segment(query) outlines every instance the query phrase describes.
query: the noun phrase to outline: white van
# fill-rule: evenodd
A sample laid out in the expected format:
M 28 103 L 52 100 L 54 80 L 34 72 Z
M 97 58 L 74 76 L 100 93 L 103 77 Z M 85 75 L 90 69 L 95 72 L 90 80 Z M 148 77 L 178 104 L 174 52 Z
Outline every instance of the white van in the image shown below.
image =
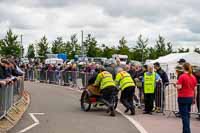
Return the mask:
M 45 64 L 55 64 L 53 65 L 63 64 L 63 60 L 62 59 L 54 58 L 50 58 L 45 60 Z
M 115 54 L 111 56 L 113 57 L 111 58 L 116 59 L 114 60 L 120 59 L 120 62 L 123 66 L 124 65 L 126 64 L 128 60 L 128 56 L 126 55 Z

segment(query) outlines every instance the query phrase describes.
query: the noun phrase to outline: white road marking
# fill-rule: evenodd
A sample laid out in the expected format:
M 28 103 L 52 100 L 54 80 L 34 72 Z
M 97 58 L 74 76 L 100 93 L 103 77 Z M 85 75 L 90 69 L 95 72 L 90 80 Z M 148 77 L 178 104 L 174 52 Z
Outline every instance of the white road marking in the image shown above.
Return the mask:
M 117 108 L 116 111 L 118 112 L 128 120 L 138 129 L 140 133 L 148 133 L 140 123 L 136 121 L 131 117 L 125 114 L 120 110 Z
M 35 123 L 29 126 L 24 129 L 23 129 L 20 131 L 16 133 L 24 133 L 36 126 L 40 124 L 39 120 L 34 116 L 37 115 L 44 115 L 44 113 L 29 113 L 30 116 L 33 120 L 34 122 Z
M 148 133 L 140 123 L 135 120 L 131 117 L 125 114 L 119 109 L 117 107 L 116 111 L 126 118 L 130 123 L 131 121 L 131 125 L 132 124 L 138 129 L 140 133 Z M 67 89 L 78 92 L 83 92 L 80 90 L 71 88 L 67 88 Z

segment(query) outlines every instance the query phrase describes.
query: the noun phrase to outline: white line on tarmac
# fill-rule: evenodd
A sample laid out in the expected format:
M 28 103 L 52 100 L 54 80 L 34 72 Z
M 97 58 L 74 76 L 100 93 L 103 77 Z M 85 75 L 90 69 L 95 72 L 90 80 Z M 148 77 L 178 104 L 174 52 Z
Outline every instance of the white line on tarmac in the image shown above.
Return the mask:
M 44 115 L 44 113 L 29 113 L 30 116 L 33 120 L 34 122 L 35 123 L 29 126 L 24 129 L 23 129 L 20 131 L 16 133 L 24 133 L 36 126 L 40 124 L 39 120 L 34 116 L 37 115 Z
M 148 133 L 140 123 L 136 121 L 131 117 L 125 114 L 120 110 L 117 108 L 116 111 L 118 112 L 128 120 L 138 129 L 140 133 Z
M 131 117 L 125 114 L 117 108 L 116 111 L 126 118 L 130 123 L 131 121 L 131 125 L 132 124 L 138 129 L 140 133 L 148 133 L 140 123 L 135 120 Z M 83 92 L 80 90 L 71 88 L 67 88 L 67 89 L 78 92 Z

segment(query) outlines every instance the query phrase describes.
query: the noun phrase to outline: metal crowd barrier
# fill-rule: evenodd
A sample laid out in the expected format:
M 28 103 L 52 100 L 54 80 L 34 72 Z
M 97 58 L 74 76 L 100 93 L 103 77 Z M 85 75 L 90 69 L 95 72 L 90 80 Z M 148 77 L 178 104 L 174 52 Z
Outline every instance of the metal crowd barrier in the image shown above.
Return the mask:
M 93 74 L 91 73 L 75 71 L 69 71 L 61 70 L 63 71 L 51 70 L 45 70 L 37 69 L 35 70 L 24 70 L 25 72 L 25 79 L 28 80 L 32 81 L 37 80 L 41 82 L 55 84 L 70 86 L 75 87 L 81 88 L 82 87 L 86 87 L 88 85 L 88 81 L 92 76 Z
M 5 85 L 0 85 L 0 119 L 4 118 L 12 107 L 13 109 L 17 103 L 22 99 L 24 91 L 24 79 L 23 77 L 19 77 L 16 81 L 13 81 L 13 83 L 9 83 Z
M 175 114 L 179 112 L 178 103 L 178 95 L 177 90 L 174 84 L 175 83 L 169 83 L 169 85 L 167 86 L 165 86 L 164 91 L 165 95 L 164 96 L 165 101 L 164 99 L 164 107 L 163 107 L 165 111 L 167 111 L 171 113 L 174 113 Z M 192 105 L 191 110 L 191 114 L 193 114 L 200 115 L 200 92 L 199 94 L 200 90 L 200 85 L 198 85 L 197 88 L 197 93 L 198 91 L 196 98 L 195 104 Z
M 164 103 L 165 99 L 164 94 L 164 87 L 162 82 L 158 82 L 156 83 L 155 96 L 155 106 L 157 110 L 158 108 L 160 113 L 164 112 Z

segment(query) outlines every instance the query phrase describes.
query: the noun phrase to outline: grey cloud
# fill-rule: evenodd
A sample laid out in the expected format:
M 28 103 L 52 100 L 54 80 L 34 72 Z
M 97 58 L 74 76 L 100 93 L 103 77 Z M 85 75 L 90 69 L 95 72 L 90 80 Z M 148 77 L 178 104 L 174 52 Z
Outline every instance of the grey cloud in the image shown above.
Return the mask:
M 199 34 L 200 34 L 200 18 L 198 17 L 191 17 L 186 19 L 185 18 L 185 23 L 189 30 L 194 33 Z

